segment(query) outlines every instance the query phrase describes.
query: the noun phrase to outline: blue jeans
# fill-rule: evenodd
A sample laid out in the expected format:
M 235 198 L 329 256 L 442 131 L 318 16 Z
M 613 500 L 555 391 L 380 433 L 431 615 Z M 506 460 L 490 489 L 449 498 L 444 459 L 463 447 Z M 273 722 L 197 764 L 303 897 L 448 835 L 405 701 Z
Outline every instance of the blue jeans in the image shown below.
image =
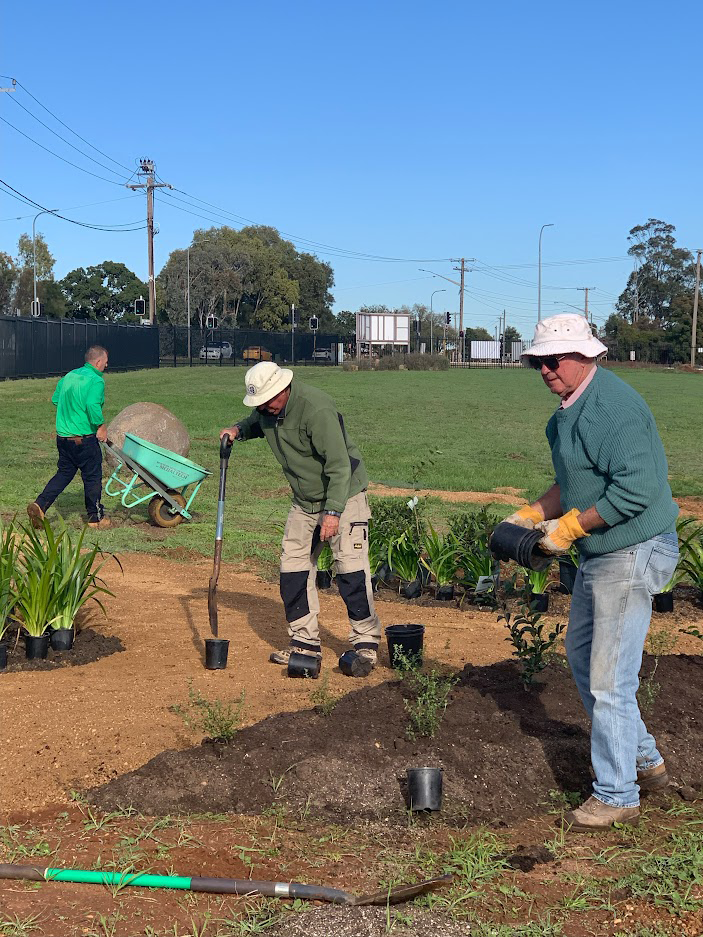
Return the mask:
M 637 770 L 659 765 L 663 760 L 641 717 L 636 697 L 644 644 L 651 618 L 651 598 L 668 583 L 677 565 L 678 545 L 676 533 L 661 535 L 623 550 L 581 559 L 572 598 L 569 622 L 565 643 L 568 660 L 582 701 L 591 721 L 591 760 L 596 779 L 593 785 L 594 795 L 604 803 L 619 807 L 638 806 Z

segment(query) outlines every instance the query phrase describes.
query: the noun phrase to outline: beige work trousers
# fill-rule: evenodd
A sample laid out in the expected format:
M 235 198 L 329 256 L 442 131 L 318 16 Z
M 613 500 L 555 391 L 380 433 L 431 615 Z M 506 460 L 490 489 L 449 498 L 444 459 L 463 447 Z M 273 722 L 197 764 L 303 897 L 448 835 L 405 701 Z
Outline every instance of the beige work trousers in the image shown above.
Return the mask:
M 287 518 L 282 547 L 280 585 L 292 646 L 305 650 L 320 651 L 318 616 L 320 608 L 316 584 L 317 559 L 324 545 L 319 539 L 319 528 L 325 512 L 310 514 L 294 503 Z M 362 492 L 349 499 L 341 516 L 338 534 L 329 541 L 335 562 L 337 586 L 346 606 L 350 623 L 349 640 L 355 648 L 377 648 L 381 635 L 381 626 L 374 607 L 368 552 L 368 525 L 370 510 L 366 493 Z

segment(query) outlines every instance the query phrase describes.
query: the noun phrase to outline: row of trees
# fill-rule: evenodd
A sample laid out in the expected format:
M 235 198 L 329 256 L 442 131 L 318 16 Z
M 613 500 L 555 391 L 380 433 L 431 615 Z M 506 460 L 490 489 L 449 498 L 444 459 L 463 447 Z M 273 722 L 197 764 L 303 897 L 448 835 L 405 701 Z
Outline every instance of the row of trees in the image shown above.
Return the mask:
M 635 261 L 635 267 L 616 303 L 616 312 L 609 317 L 605 325 L 605 336 L 616 357 L 627 358 L 632 349 L 638 357 L 647 360 L 669 362 L 688 360 L 690 351 L 695 284 L 695 264 L 693 255 L 689 250 L 676 246 L 675 226 L 651 217 L 646 223 L 632 228 L 627 236 L 630 243 L 628 251 Z M 703 317 L 699 317 L 696 346 L 703 346 Z

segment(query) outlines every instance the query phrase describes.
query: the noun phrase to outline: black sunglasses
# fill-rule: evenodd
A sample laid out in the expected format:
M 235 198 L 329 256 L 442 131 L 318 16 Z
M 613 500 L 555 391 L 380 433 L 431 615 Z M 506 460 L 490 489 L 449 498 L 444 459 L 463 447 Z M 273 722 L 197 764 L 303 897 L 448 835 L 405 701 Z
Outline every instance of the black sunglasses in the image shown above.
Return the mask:
M 545 365 L 548 369 L 548 370 L 553 372 L 557 370 L 561 361 L 567 355 L 553 355 L 541 357 L 533 356 L 529 358 L 529 364 L 532 369 L 540 370 Z

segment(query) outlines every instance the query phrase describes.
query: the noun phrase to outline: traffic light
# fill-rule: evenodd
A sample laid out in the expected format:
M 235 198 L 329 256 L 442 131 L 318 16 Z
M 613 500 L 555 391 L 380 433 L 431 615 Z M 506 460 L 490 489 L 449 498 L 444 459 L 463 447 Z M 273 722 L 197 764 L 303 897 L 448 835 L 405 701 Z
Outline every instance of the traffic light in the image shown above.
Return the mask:
M 446 325 L 449 326 L 451 325 L 451 314 L 450 312 L 446 312 Z
M 138 317 L 143 318 L 146 314 L 146 301 L 140 297 L 139 299 L 135 299 L 134 304 L 134 314 Z
M 43 309 L 42 303 L 38 300 L 33 300 L 31 303 L 31 314 L 33 317 L 37 317 L 41 316 Z
M 294 305 L 293 305 L 289 314 L 289 324 L 292 326 L 299 324 L 299 312 L 295 309 Z
M 217 328 L 218 324 L 218 320 L 216 316 L 210 313 L 206 318 L 205 325 L 207 329 L 213 329 Z
M 419 318 L 415 320 L 415 330 L 418 337 L 421 333 L 421 321 Z
M 317 332 L 319 325 L 319 320 L 317 316 L 311 316 L 309 320 L 309 327 L 312 332 Z
M 459 336 L 462 340 L 464 337 L 464 332 L 462 329 L 459 333 Z

